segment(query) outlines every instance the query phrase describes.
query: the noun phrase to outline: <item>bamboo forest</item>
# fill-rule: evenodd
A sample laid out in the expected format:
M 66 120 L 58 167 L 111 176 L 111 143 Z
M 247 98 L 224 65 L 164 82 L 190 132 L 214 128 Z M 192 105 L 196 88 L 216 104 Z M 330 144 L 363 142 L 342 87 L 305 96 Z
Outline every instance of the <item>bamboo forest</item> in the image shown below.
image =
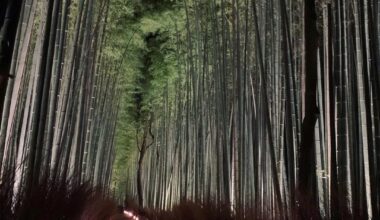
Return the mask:
M 0 0 L 0 219 L 38 220 L 43 219 L 111 219 L 227 220 L 238 219 L 380 219 L 380 0 Z

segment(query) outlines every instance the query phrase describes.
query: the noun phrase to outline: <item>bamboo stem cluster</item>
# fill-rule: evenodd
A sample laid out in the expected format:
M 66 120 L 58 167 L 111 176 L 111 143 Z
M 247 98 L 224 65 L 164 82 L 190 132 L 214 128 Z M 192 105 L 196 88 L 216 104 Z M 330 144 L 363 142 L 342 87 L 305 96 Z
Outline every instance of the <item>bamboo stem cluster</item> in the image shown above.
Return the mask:
M 168 209 L 183 198 L 198 201 L 228 202 L 232 208 L 252 209 L 264 218 L 286 216 L 291 219 L 297 215 L 297 208 L 316 208 L 315 212 L 322 217 L 334 219 L 349 216 L 379 218 L 380 180 L 380 151 L 379 52 L 379 16 L 380 2 L 373 0 L 298 1 L 290 0 L 194 0 L 185 2 L 186 35 L 178 41 L 178 51 L 185 51 L 187 56 L 179 56 L 178 61 L 183 68 L 179 70 L 179 81 L 174 90 L 164 90 L 169 98 L 164 98 L 163 107 L 155 110 L 154 134 L 155 138 L 153 146 L 147 151 L 143 163 L 142 181 L 145 206 Z M 136 194 L 135 175 L 132 168 L 126 190 L 132 195 Z
M 113 67 L 107 65 L 107 60 L 101 50 L 105 43 L 107 18 L 110 1 L 78 0 L 53 0 L 49 1 L 31 0 L 23 0 L 21 9 L 10 72 L 15 77 L 9 80 L 6 88 L 4 108 L 1 114 L 0 139 L 0 154 L 1 174 L 14 179 L 14 195 L 20 192 L 28 192 L 28 187 L 45 178 L 56 180 L 69 179 L 79 184 L 85 182 L 106 187 L 110 184 L 114 154 L 113 142 L 119 103 L 117 87 L 117 74 Z

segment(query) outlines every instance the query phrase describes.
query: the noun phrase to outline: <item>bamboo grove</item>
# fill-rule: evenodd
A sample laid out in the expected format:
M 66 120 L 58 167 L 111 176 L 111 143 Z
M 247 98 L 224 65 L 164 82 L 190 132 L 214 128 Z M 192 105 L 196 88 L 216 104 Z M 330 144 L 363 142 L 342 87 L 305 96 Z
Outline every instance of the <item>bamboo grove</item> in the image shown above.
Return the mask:
M 263 218 L 293 218 L 307 210 L 321 217 L 337 219 L 348 215 L 375 219 L 380 217 L 380 121 L 379 34 L 380 2 L 372 0 L 192 0 L 182 1 L 159 1 L 163 4 L 173 3 L 182 8 L 175 13 L 183 13 L 183 19 L 173 19 L 171 27 L 172 51 L 176 64 L 175 80 L 169 78 L 157 92 L 160 102 L 146 111 L 150 112 L 136 133 L 135 152 L 129 159 L 125 193 L 138 199 L 144 206 L 166 209 L 183 200 L 227 202 L 234 208 L 251 209 Z M 153 85 L 155 77 L 146 77 Z
M 57 180 L 71 180 L 75 184 L 88 182 L 94 185 L 108 186 L 111 180 L 113 153 L 113 140 L 118 110 L 117 86 L 117 74 L 107 63 L 107 57 L 103 55 L 102 50 L 106 41 L 106 27 L 109 1 L 79 0 L 53 0 L 49 1 L 31 0 L 1 0 L 0 4 L 1 26 L 0 38 L 1 42 L 1 57 L 10 61 L 1 63 L 2 70 L 1 75 L 1 97 L 2 103 L 0 137 L 1 182 L 7 183 L 13 178 L 13 196 L 17 196 L 20 192 L 28 192 L 28 188 L 46 179 Z M 14 43 L 13 50 L 5 47 L 10 41 Z
M 50 0 L 0 0 L 0 186 L 11 178 L 11 199 L 21 193 L 27 193 L 31 186 L 47 179 L 63 179 L 78 184 L 87 182 L 95 186 L 110 187 L 120 200 L 127 198 L 137 199 L 140 206 L 158 209 L 169 209 L 183 200 L 227 204 L 236 214 L 240 210 L 252 212 L 260 219 L 302 219 L 309 215 L 326 219 L 355 218 L 380 219 L 380 2 L 375 0 Z

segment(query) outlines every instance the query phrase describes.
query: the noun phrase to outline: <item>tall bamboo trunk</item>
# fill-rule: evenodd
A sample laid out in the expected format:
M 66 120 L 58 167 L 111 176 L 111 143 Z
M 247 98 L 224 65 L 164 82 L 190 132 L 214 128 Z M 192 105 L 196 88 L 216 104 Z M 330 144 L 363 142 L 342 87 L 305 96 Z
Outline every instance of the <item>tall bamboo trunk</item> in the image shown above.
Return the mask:
M 297 194 L 299 205 L 298 213 L 300 218 L 303 219 L 310 215 L 310 208 L 312 212 L 319 213 L 317 204 L 316 181 L 316 174 L 315 170 L 316 166 L 315 159 L 315 140 L 314 136 L 315 132 L 315 127 L 319 112 L 317 105 L 317 69 L 318 63 L 317 58 L 317 54 L 319 39 L 319 34 L 317 30 L 317 20 L 315 0 L 305 0 L 304 6 L 305 38 L 304 46 L 305 48 L 305 92 L 304 96 L 305 110 L 305 115 L 302 123 L 301 132 L 301 140 L 299 152 L 299 170 L 297 188 Z
M 2 3 L 0 11 L 0 115 L 3 111 L 3 106 L 6 93 L 7 89 L 7 84 L 9 77 L 13 77 L 10 72 L 11 61 L 13 53 L 19 19 L 21 15 L 22 0 L 9 0 Z M 1 123 L 1 116 L 0 118 L 0 125 Z

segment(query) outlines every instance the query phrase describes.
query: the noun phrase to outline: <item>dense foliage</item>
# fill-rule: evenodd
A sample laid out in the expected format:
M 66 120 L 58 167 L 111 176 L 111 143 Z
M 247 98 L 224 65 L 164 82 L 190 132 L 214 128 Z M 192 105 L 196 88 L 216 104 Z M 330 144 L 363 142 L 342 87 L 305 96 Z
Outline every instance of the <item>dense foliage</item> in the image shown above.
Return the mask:
M 138 157 L 138 143 L 142 141 L 143 131 L 148 124 L 151 117 L 159 118 L 162 113 L 165 98 L 172 102 L 174 90 L 182 73 L 183 65 L 178 59 L 184 52 L 182 47 L 184 31 L 184 17 L 183 3 L 172 1 L 113 1 L 110 7 L 110 20 L 114 21 L 108 27 L 108 38 L 105 53 L 116 66 L 115 71 L 121 73 L 119 81 L 121 99 L 116 138 L 116 154 L 113 179 L 116 195 L 124 195 L 127 185 L 127 179 L 129 175 L 135 175 L 136 170 L 131 168 Z

